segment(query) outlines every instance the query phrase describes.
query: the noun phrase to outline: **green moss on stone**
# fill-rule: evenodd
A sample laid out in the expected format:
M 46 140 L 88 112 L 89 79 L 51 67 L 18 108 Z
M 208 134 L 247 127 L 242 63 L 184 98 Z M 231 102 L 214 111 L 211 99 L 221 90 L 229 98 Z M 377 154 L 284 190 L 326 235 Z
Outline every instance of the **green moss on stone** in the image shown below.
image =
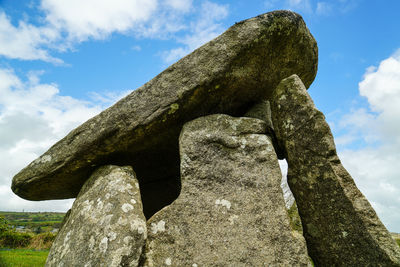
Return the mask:
M 290 221 L 290 225 L 292 229 L 292 230 L 297 231 L 301 233 L 303 232 L 302 230 L 302 226 L 300 216 L 299 216 L 297 207 L 296 202 L 294 202 L 291 207 L 288 211 L 288 213 Z
M 179 104 L 178 103 L 174 103 L 170 105 L 170 111 L 169 109 L 168 114 L 172 114 L 176 112 L 179 108 Z

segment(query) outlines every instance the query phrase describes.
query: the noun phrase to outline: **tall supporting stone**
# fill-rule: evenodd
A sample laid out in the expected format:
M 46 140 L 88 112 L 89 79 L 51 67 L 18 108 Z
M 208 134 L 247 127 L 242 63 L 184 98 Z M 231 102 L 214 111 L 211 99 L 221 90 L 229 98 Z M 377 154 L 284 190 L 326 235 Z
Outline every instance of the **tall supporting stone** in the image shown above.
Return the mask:
M 342 165 L 337 155 L 332 134 L 324 116 L 315 106 L 300 78 L 296 75 L 292 75 L 281 82 L 272 95 L 271 106 L 273 124 L 280 147 L 284 148 L 288 165 L 288 182 L 296 200 L 301 218 L 309 253 L 317 266 L 400 266 L 400 250 L 384 226 L 367 200 L 357 188 L 352 178 Z
M 276 154 L 270 139 L 265 133 L 267 125 L 264 121 L 251 118 L 235 118 L 225 115 L 211 115 L 206 117 L 201 117 L 184 125 L 180 138 L 180 148 L 182 191 L 177 200 L 154 215 L 148 222 L 149 235 L 145 255 L 145 266 L 289 266 L 307 266 L 309 262 L 303 237 L 291 232 L 280 185 L 281 175 Z
M 52 246 L 45 266 L 79 266 L 92 267 L 103 266 L 107 267 L 122 266 L 138 266 L 139 259 L 142 252 L 147 234 L 146 221 L 143 213 L 138 181 L 131 167 L 121 167 L 109 165 L 100 168 L 87 180 L 73 205 L 70 213 Z

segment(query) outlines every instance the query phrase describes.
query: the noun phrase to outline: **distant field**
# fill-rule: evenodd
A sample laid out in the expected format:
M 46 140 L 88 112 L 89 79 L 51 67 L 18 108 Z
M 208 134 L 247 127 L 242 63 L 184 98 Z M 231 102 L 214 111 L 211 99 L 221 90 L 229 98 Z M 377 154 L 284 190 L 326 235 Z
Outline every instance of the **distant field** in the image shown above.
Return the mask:
M 43 267 L 46 261 L 49 251 L 50 250 L 40 250 L 40 251 L 25 249 L 11 249 L 13 250 L 0 249 L 0 267 Z
M 0 215 L 4 216 L 10 225 L 15 228 L 19 227 L 20 228 L 24 228 L 29 231 L 36 231 L 43 232 L 47 232 L 59 228 L 64 217 L 66 213 L 52 212 L 8 212 L 0 211 Z
M 33 222 L 54 221 L 62 221 L 63 217 L 64 217 L 65 213 L 55 212 L 8 212 L 0 211 L 0 215 L 2 215 L 10 222 Z

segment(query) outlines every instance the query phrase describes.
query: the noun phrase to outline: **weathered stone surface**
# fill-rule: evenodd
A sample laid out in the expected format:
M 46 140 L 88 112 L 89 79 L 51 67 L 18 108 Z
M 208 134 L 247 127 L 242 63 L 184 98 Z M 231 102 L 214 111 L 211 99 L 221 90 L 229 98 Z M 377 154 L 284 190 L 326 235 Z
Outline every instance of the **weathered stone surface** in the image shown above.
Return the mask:
M 147 188 L 158 182 L 160 189 L 168 186 L 169 190 L 160 190 L 160 198 L 171 201 L 179 194 L 179 168 L 178 137 L 184 123 L 200 116 L 218 113 L 241 115 L 255 102 L 268 96 L 282 79 L 294 73 L 298 73 L 308 87 L 312 82 L 317 72 L 317 45 L 302 19 L 298 14 L 288 11 L 276 11 L 237 23 L 220 36 L 196 50 L 117 103 L 74 130 L 14 177 L 12 188 L 17 195 L 29 200 L 58 199 L 76 197 L 82 185 L 95 168 L 108 164 L 133 166 L 140 180 L 145 209 L 149 190 L 153 192 L 154 188 Z M 152 203 L 153 211 L 161 207 L 156 203 Z
M 264 120 L 267 124 L 267 128 L 266 133 L 272 138 L 272 142 L 275 150 L 278 157 L 278 159 L 284 159 L 284 155 L 281 148 L 278 145 L 275 134 L 273 126 L 271 114 L 270 103 L 268 100 L 263 100 L 253 105 L 244 115 L 246 117 L 250 117 L 259 119 Z
M 102 266 L 106 267 L 115 266 L 138 266 L 139 259 L 142 252 L 147 234 L 146 221 L 143 214 L 138 182 L 131 167 L 121 167 L 109 165 L 99 168 L 84 185 L 73 205 L 71 211 L 52 246 L 45 266 Z
M 180 139 L 182 192 L 177 200 L 154 215 L 148 222 L 149 235 L 145 253 L 146 259 L 144 266 L 307 266 L 309 262 L 303 237 L 291 231 L 280 184 L 281 174 L 276 155 L 269 137 L 265 135 L 266 123 L 261 120 L 250 118 L 236 118 L 225 115 L 209 115 L 184 124 Z
M 270 102 L 267 100 L 262 100 L 251 107 L 244 115 L 246 117 L 256 118 L 265 121 L 267 125 L 267 132 L 269 136 L 271 134 L 269 133 L 273 133 L 273 127 L 271 113 L 270 106 Z
M 288 183 L 295 197 L 301 219 L 309 253 L 316 266 L 400 266 L 400 253 L 399 249 L 367 200 L 357 188 L 352 178 L 342 165 L 337 155 L 332 134 L 323 114 L 315 107 L 303 84 L 298 76 L 293 75 L 281 82 L 274 92 L 271 100 L 272 120 L 278 140 L 284 148 L 288 164 Z

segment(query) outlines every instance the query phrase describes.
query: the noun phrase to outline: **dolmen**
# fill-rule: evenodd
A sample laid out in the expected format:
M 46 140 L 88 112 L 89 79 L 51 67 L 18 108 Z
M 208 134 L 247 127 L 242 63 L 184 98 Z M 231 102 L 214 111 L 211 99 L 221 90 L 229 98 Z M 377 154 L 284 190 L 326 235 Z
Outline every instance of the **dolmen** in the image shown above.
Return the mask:
M 400 266 L 400 249 L 341 163 L 337 155 L 332 134 L 323 114 L 316 108 L 307 91 L 316 76 L 318 59 L 317 44 L 300 15 L 290 11 L 274 11 L 235 24 L 224 33 L 174 64 L 153 79 L 98 115 L 79 126 L 13 177 L 12 190 L 18 195 L 29 200 L 76 198 L 50 250 L 46 266 L 245 266 L 313 266 L 355 266 Z M 288 163 L 288 182 L 295 198 L 303 229 L 302 233 L 292 230 L 281 187 L 282 176 L 277 159 L 285 158 Z

